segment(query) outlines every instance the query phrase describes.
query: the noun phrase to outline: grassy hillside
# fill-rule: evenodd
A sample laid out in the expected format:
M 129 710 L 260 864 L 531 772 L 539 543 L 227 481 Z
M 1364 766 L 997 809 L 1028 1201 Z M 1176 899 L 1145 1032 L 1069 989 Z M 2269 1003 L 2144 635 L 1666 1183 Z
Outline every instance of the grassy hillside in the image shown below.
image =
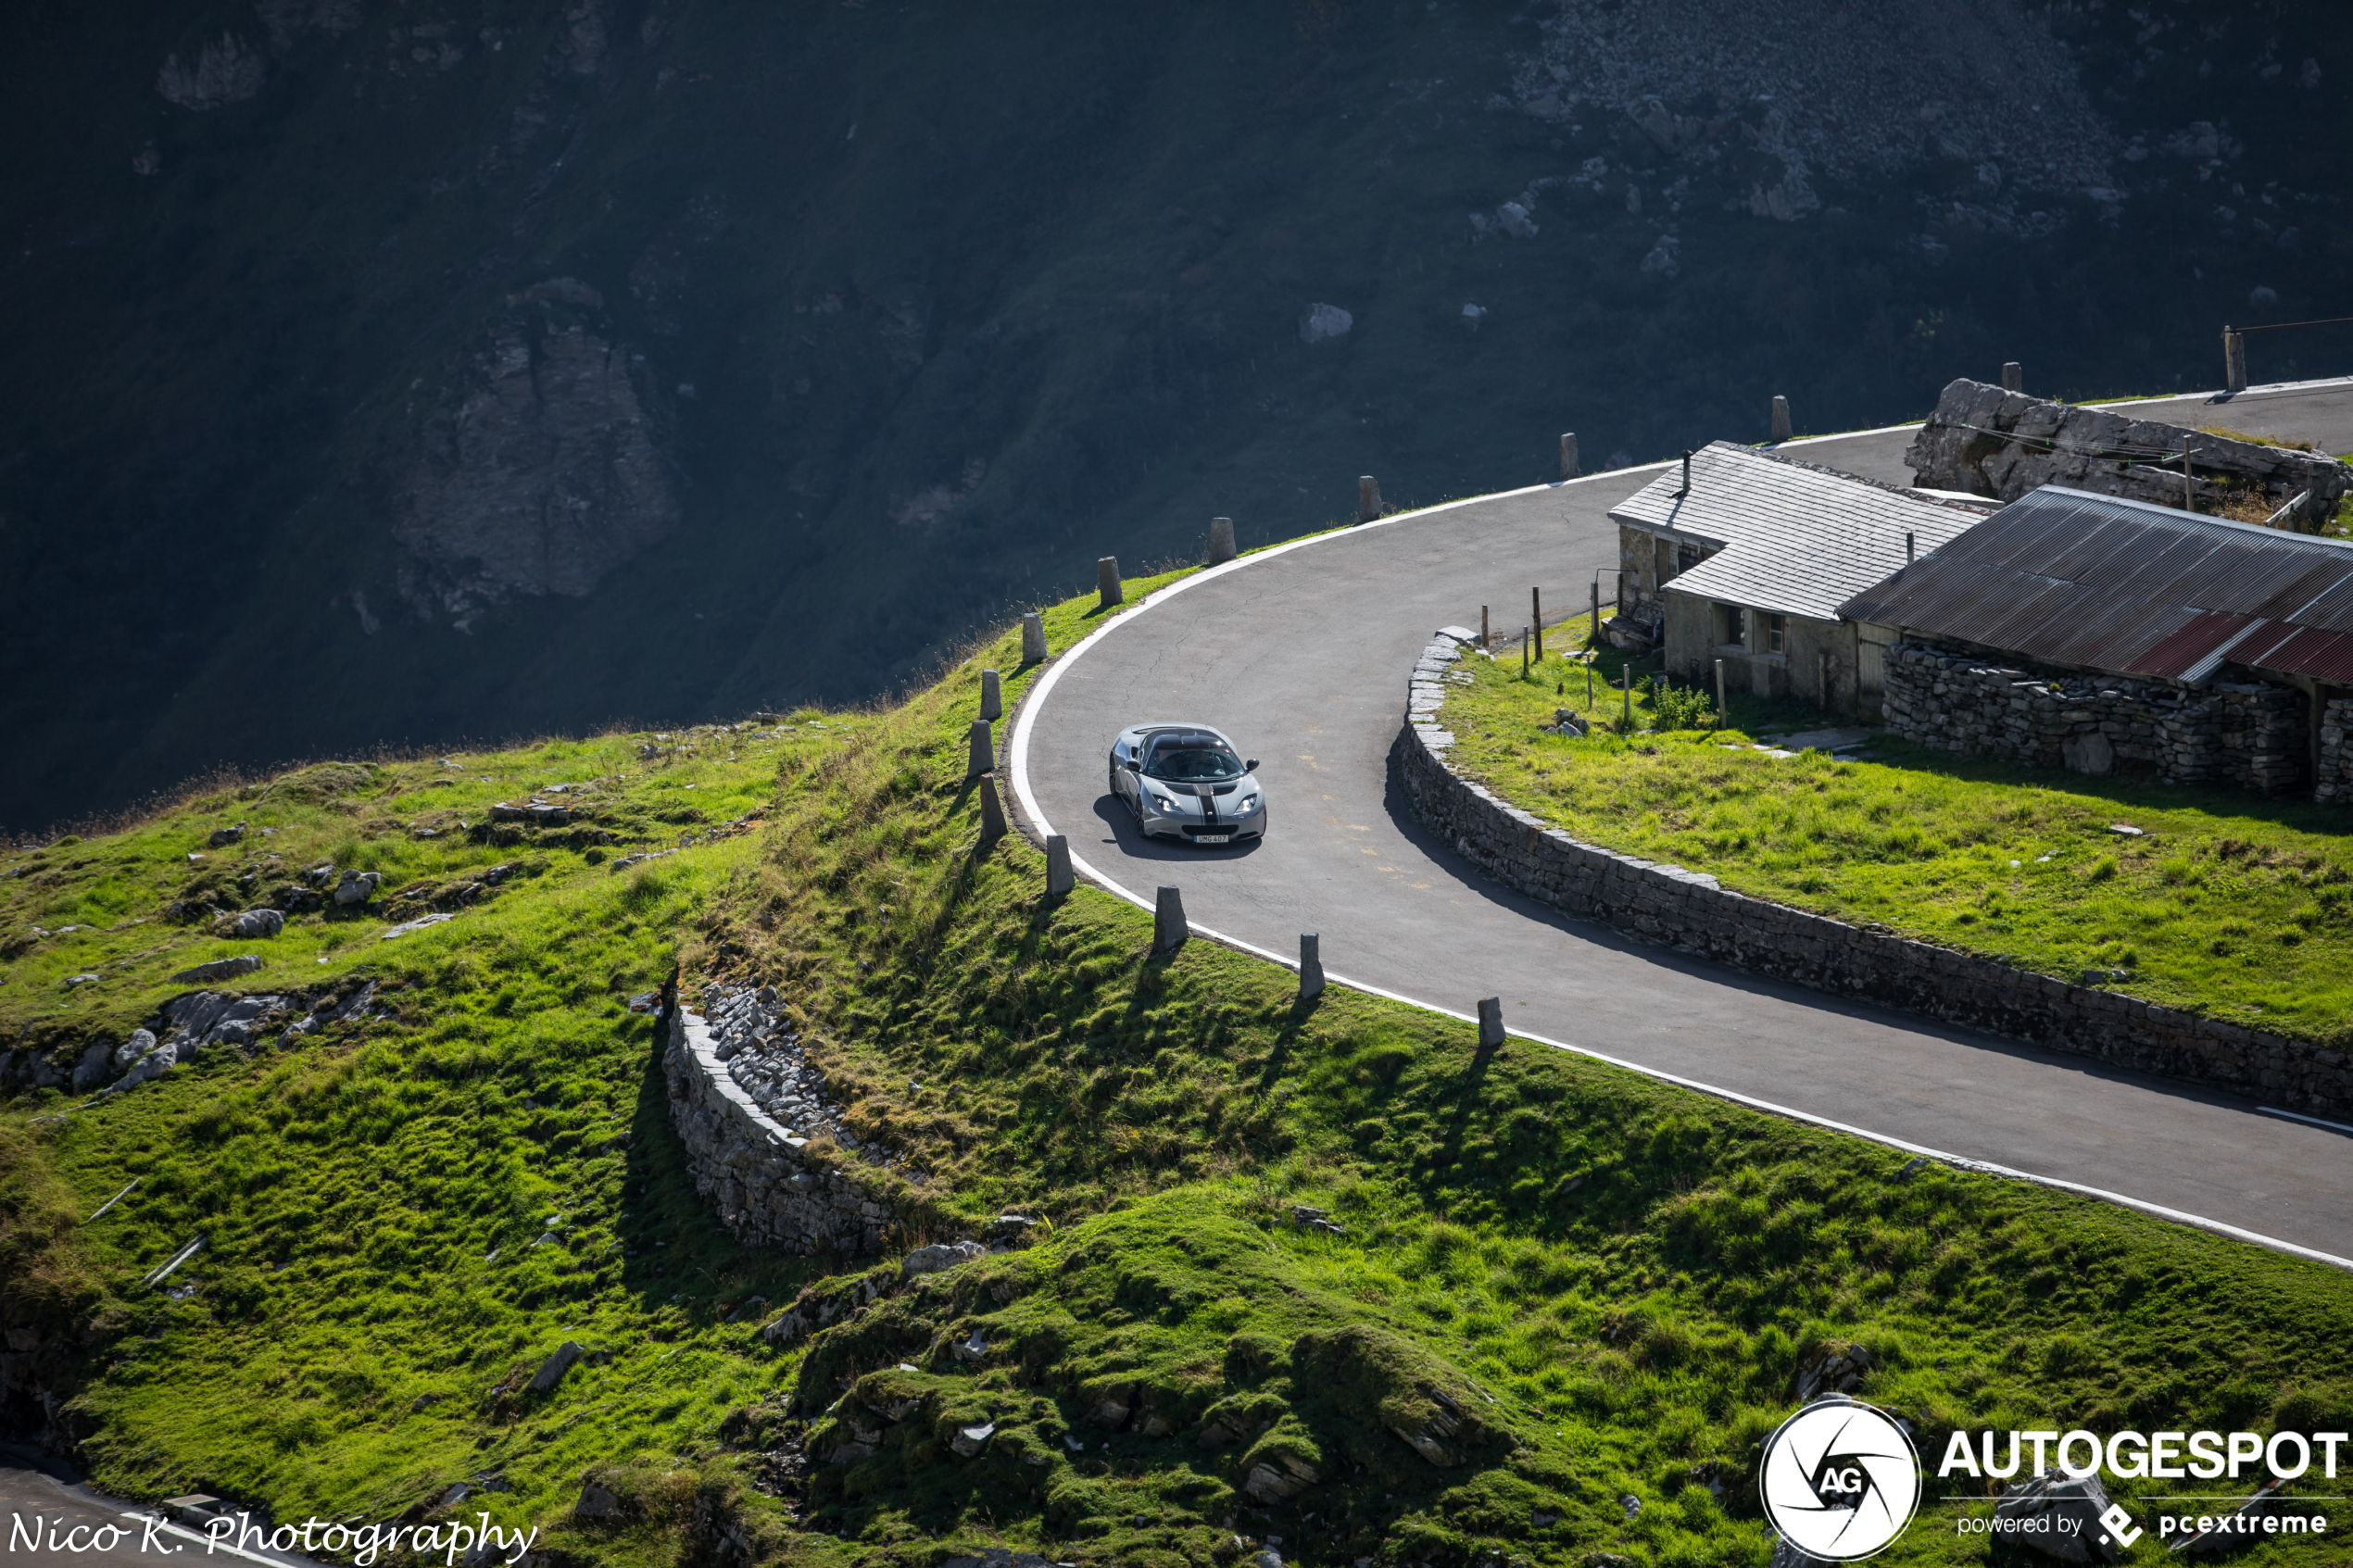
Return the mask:
M 384 915 L 302 916 L 239 988 L 380 986 L 378 1012 L 286 1043 L 228 1047 L 70 1115 L 57 1091 L 18 1098 L 0 1125 L 2 1247 L 32 1261 L 84 1382 L 69 1415 L 99 1483 L 145 1497 L 195 1488 L 267 1500 L 281 1517 L 464 1513 L 543 1524 L 556 1562 L 691 1562 L 735 1540 L 757 1562 L 928 1564 L 995 1542 L 1087 1563 L 1222 1562 L 1278 1537 L 1287 1562 L 1764 1563 L 1753 1466 L 1802 1373 L 1841 1355 L 1861 1365 L 1857 1392 L 1911 1421 L 1931 1456 L 1953 1426 L 2345 1426 L 2353 1415 L 2353 1298 L 2340 1274 L 2096 1204 L 1901 1157 L 1521 1042 L 1481 1052 L 1466 1025 L 1343 991 L 1302 1005 L 1287 972 L 1201 941 L 1152 960 L 1150 915 L 1090 889 L 1048 899 L 1041 858 L 1018 837 L 984 845 L 962 759 L 982 665 L 1015 666 L 1008 634 L 896 709 L 463 756 L 465 784 L 435 759 L 381 763 L 305 804 L 280 782 L 189 801 L 130 831 L 11 860 L 9 929 L 89 909 L 152 922 L 77 971 L 105 977 L 66 992 L 47 946 L 10 960 L 0 1021 L 61 1045 L 130 1022 L 212 938 L 153 926 L 189 847 L 238 815 L 293 862 L 331 852 L 446 884 L 500 856 L 535 867 L 446 922 L 386 942 Z M 647 1020 L 625 1008 L 675 970 L 689 1003 L 714 978 L 775 984 L 858 1133 L 904 1156 L 873 1179 L 908 1243 L 970 1235 L 1010 1208 L 1036 1218 L 1031 1244 L 903 1287 L 882 1258 L 875 1304 L 781 1343 L 761 1330 L 796 1298 L 812 1311 L 868 1273 L 736 1248 L 686 1186 Z M 423 799 L 469 814 L 527 785 L 593 781 L 609 846 L 540 842 L 454 850 L 411 836 Z M 612 874 L 604 864 L 686 803 L 754 829 Z M 1903 1563 L 1978 1561 L 1943 1504 L 1889 1556 Z M 520 1374 L 569 1337 L 592 1352 L 549 1396 L 519 1393 Z M 198 1230 L 210 1243 L 161 1293 L 138 1280 Z M 1076 600 L 1047 617 L 1058 648 L 1096 618 Z M 585 1476 L 615 1499 L 595 1518 L 568 1514 Z M 141 1188 L 101 1220 L 79 1221 L 135 1174 Z M 497 1481 L 457 1509 L 435 1500 L 475 1476 Z M 2309 1542 L 2255 1560 L 2321 1562 Z
M 2177 3 L 1994 14 L 2018 37 L 1966 76 L 1979 94 L 2026 56 L 2074 72 L 2126 155 L 2089 190 L 1955 155 L 1843 183 L 1814 171 L 1820 207 L 1784 223 L 1752 207 L 1780 166 L 1753 143 L 1764 104 L 1677 96 L 1673 112 L 1747 126 L 1673 154 L 1617 107 L 1541 119 L 1513 97 L 1550 11 L 1299 1 L 1232 10 L 712 5 L 510 0 L 433 18 L 394 0 L 210 1 L 180 8 L 31 6 L 0 94 L 0 191 L 15 225 L 0 264 L 20 310 L 0 353 L 0 825 L 28 832 L 213 766 L 724 713 L 890 690 L 1012 606 L 1085 583 L 1095 557 L 1189 551 L 1209 515 L 1234 516 L 1245 543 L 1290 536 L 1344 514 L 1364 471 L 1394 501 L 1424 501 L 1551 477 L 1556 434 L 1579 431 L 1588 468 L 1765 433 L 1768 398 L 1788 394 L 1802 430 L 1856 429 L 1920 414 L 1947 378 L 2024 359 L 2031 389 L 2073 396 L 2212 383 L 2220 325 L 2326 316 L 2348 242 L 2324 124 L 2350 82 L 2342 7 L 2306 3 L 2221 19 Z M 449 431 L 506 353 L 612 370 L 597 428 L 645 444 L 631 484 L 609 483 L 541 379 L 468 469 Z M 584 576 L 478 603 L 483 556 L 566 554 L 566 518 L 643 490 Z M 230 34 L 260 74 L 249 97 L 192 109 L 157 92 L 167 58 L 190 69 Z M 2345 370 L 2343 330 L 2254 339 L 2259 380 Z M 472 516 L 493 535 L 429 558 L 400 541 L 422 485 L 425 522 Z M 1639 71 L 1743 48 L 1736 14 L 1637 58 Z M 1802 5 L 1766 25 L 1843 47 L 1859 14 Z M 1534 232 L 1475 241 L 1468 217 L 1531 198 Z M 1353 313 L 1347 335 L 1304 344 L 1300 320 L 1315 302 Z M 1924 6 L 1912 52 L 1958 47 L 1948 14 Z M 2221 137 L 2211 160 L 2169 148 L 2197 122 Z

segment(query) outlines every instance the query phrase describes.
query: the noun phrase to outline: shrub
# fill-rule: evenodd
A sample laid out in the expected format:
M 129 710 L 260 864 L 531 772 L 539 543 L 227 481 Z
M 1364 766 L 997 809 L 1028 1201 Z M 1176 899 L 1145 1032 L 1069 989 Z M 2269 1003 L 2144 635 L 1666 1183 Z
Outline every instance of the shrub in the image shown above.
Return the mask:
M 1655 717 L 1654 728 L 1664 731 L 1709 728 L 1716 722 L 1713 705 L 1704 691 L 1696 687 L 1676 688 L 1662 675 L 1653 675 L 1649 682 L 1649 696 Z

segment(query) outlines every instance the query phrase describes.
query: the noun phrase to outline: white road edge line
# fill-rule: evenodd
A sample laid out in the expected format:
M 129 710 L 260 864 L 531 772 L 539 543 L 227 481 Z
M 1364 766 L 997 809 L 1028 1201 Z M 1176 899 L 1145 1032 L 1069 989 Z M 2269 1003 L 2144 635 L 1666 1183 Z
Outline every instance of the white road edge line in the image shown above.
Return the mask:
M 1109 633 L 1187 589 L 1245 567 L 1305 546 L 1362 535 L 1363 532 L 1476 504 L 1652 470 L 1665 470 L 1680 459 L 1669 460 L 1457 500 L 1285 542 L 1181 578 L 1116 613 L 1049 665 L 1021 702 L 1008 759 L 1013 784 L 1023 810 L 1041 837 L 1055 832 L 1031 787 L 1028 770 L 1030 742 L 1037 716 L 1063 672 Z M 1642 1076 L 1962 1168 L 2108 1201 L 2163 1219 L 2353 1272 L 2353 1261 L 2126 1195 L 1945 1152 L 1543 1036 L 1507 1031 L 1532 1042 L 1631 1071 Z M 1475 1016 L 1327 972 L 1327 982 L 1466 1022 Z M 1151 911 L 1155 904 L 1107 875 L 1073 849 L 1073 871 L 1129 903 Z M 1195 923 L 1192 932 L 1295 971 L 1298 961 L 1249 942 Z M 1917 422 L 1806 440 L 1809 443 L 1919 428 Z
M 2353 1126 L 2288 1110 L 2259 1105 L 2258 1109 L 2260 1113 L 2292 1120 L 2343 1133 L 2353 1134 Z

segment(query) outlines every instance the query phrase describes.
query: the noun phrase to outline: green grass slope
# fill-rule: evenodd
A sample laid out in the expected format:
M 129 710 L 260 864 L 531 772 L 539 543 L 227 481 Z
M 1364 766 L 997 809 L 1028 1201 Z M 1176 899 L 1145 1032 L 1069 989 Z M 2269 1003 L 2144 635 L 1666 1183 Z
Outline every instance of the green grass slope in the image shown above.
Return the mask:
M 2344 1429 L 2353 1419 L 2353 1294 L 2340 1273 L 2078 1198 L 1931 1164 L 1519 1042 L 1484 1052 L 1459 1022 L 1346 991 L 1302 1004 L 1287 972 L 1200 940 L 1154 960 L 1149 914 L 1088 888 L 1049 899 L 1041 858 L 1018 837 L 983 844 L 963 749 L 984 665 L 1027 684 L 1007 635 L 896 709 L 695 735 L 695 756 L 645 759 L 635 735 L 469 758 L 460 816 L 524 784 L 594 780 L 614 834 L 686 797 L 761 826 L 615 875 L 563 843 L 479 847 L 542 864 L 447 922 L 387 942 L 381 915 L 302 924 L 244 989 L 378 982 L 384 1015 L 210 1057 L 70 1115 L 56 1093 L 19 1098 L 0 1122 L 0 1246 L 48 1282 L 0 1302 L 64 1324 L 82 1387 L 68 1414 L 99 1483 L 145 1497 L 197 1487 L 266 1500 L 281 1517 L 492 1517 L 542 1526 L 550 1562 L 930 1564 L 992 1544 L 1090 1563 L 1226 1562 L 1278 1537 L 1287 1562 L 1763 1564 L 1769 1547 L 1753 1491 L 1757 1448 L 1825 1355 L 1864 1353 L 1858 1393 L 1912 1423 L 1931 1462 L 1955 1427 Z M 729 1244 L 686 1185 L 647 1022 L 623 1004 L 676 967 L 687 1000 L 716 978 L 774 983 L 858 1132 L 905 1157 L 871 1178 L 909 1243 L 975 1234 L 1013 1208 L 1036 1219 L 1027 1246 L 902 1285 L 893 1257 L 844 1266 L 753 1254 Z M 114 883 L 153 902 L 178 891 L 159 871 L 231 807 L 194 800 L 122 834 L 44 850 L 38 906 L 16 860 L 10 929 Z M 13 960 L 0 1019 L 69 1044 L 69 1023 L 120 1028 L 211 939 L 182 932 L 169 953 L 131 949 L 70 992 Z M 451 854 L 368 823 L 413 820 L 412 794 L 287 809 L 272 825 L 310 853 Z M 1988 1505 L 1931 1484 L 1936 1502 L 1889 1561 L 1982 1562 L 1950 1521 Z M 592 1352 L 551 1394 L 527 1395 L 518 1379 L 565 1337 Z M 198 1230 L 211 1241 L 162 1294 L 138 1281 Z M 1099 619 L 1077 600 L 1047 615 L 1058 648 Z M 2320 1563 L 2331 1548 L 2264 1544 L 2251 1561 Z M 451 771 L 431 761 L 381 765 L 371 787 Z M 446 881 L 473 867 L 415 859 L 400 869 Z M 94 1223 L 84 1215 L 136 1174 L 138 1191 Z M 478 1476 L 502 1486 L 449 1506 L 446 1488 Z M 573 1517 L 585 1477 L 615 1501 Z M 790 1306 L 812 1332 L 762 1334 Z

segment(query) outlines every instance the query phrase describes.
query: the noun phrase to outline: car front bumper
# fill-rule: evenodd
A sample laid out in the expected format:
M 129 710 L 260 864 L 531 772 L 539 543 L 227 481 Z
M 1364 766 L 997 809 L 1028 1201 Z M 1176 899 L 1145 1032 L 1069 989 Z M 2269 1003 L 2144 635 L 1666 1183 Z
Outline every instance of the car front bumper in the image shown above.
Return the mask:
M 1140 822 L 1145 834 L 1197 842 L 1232 842 L 1264 835 L 1267 813 L 1263 800 L 1249 813 L 1230 816 L 1222 813 L 1214 822 L 1205 822 L 1198 813 L 1159 811 L 1147 802 Z

